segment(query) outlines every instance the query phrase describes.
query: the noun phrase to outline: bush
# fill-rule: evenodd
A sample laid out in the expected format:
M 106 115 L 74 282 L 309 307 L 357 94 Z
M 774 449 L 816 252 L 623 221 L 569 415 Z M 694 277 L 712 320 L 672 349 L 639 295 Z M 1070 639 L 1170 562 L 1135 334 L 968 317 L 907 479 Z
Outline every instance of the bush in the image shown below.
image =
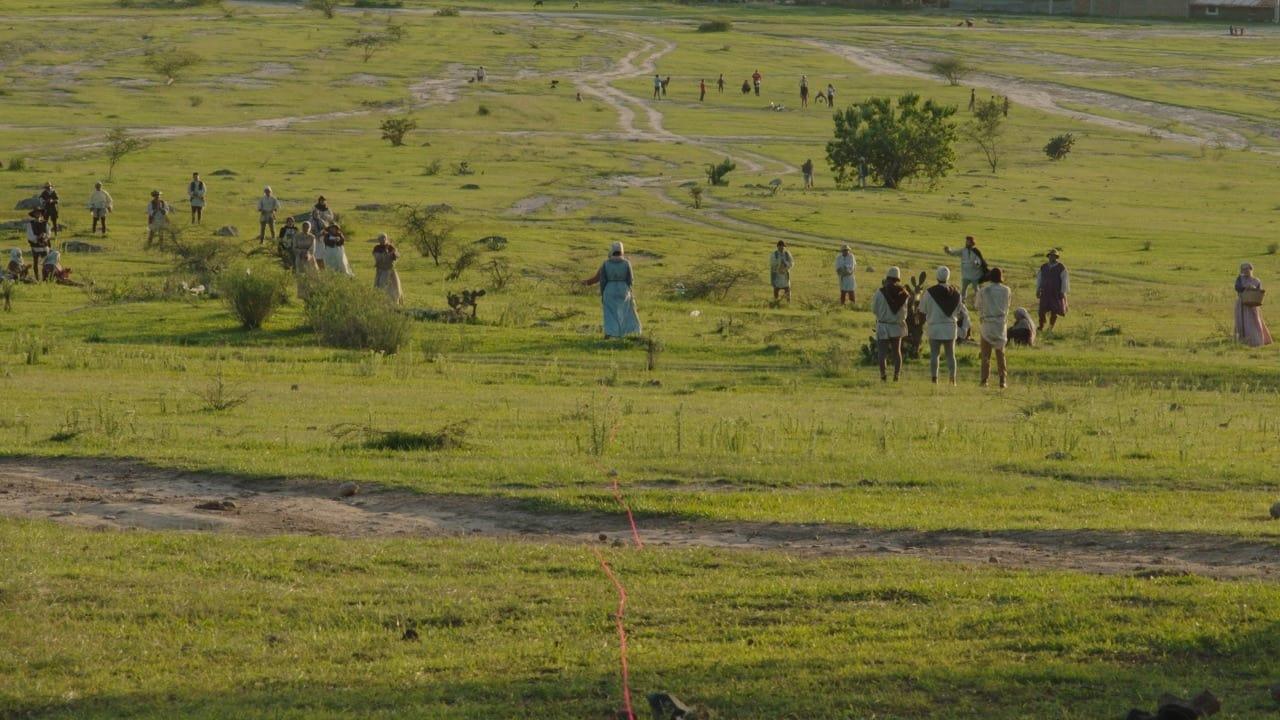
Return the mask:
M 488 116 L 491 112 L 487 106 L 483 104 L 479 104 L 477 111 L 477 115 L 482 116 Z
M 338 273 L 322 273 L 319 277 L 309 280 L 310 285 L 305 304 L 306 317 L 322 343 L 329 346 L 349 349 L 372 350 L 388 354 L 394 354 L 409 341 L 410 319 L 399 311 L 383 291 Z
M 15 156 L 10 158 L 6 166 L 9 171 L 22 171 L 26 169 L 26 159 L 21 156 Z
M 724 176 L 736 169 L 736 165 L 731 159 L 727 158 L 718 164 L 710 164 L 707 166 L 706 173 L 709 183 L 714 186 L 726 186 L 728 183 Z
M 389 141 L 393 147 L 404 146 L 404 139 L 407 134 L 417 128 L 416 120 L 406 117 L 391 117 L 383 121 L 380 126 L 382 133 L 382 139 Z
M 311 9 L 321 12 L 326 18 L 330 19 L 334 18 L 338 4 L 338 0 L 308 0 L 306 6 Z
M 709 20 L 702 23 L 698 26 L 697 31 L 702 33 L 719 32 L 726 32 L 732 29 L 732 23 L 728 20 Z
M 157 50 L 151 50 L 146 53 L 144 63 L 155 72 L 170 81 L 175 80 L 183 71 L 200 63 L 204 59 L 199 55 L 189 50 L 174 48 L 164 48 Z
M 857 179 L 859 162 L 864 157 L 872 176 L 887 188 L 897 188 L 903 182 L 922 175 L 933 184 L 953 168 L 955 156 L 953 146 L 957 137 L 957 128 L 949 119 L 956 113 L 956 107 L 939 105 L 930 100 L 921 103 L 918 95 L 909 93 L 899 98 L 895 107 L 889 98 L 872 98 L 835 113 L 835 136 L 827 145 L 828 162 L 835 174 L 837 184 L 843 186 Z
M 444 7 L 436 10 L 434 15 L 438 17 L 457 17 L 461 14 L 458 8 L 449 6 L 451 7 Z
M 952 86 L 958 86 L 963 78 L 973 70 L 960 59 L 953 57 L 945 57 L 932 62 L 930 66 L 931 71 L 945 79 Z
M 217 276 L 216 285 L 219 293 L 243 328 L 251 330 L 260 328 L 279 306 L 287 301 L 290 276 L 280 267 L 270 264 L 243 264 L 230 267 Z
M 1054 137 L 1048 142 L 1044 148 L 1044 152 L 1051 160 L 1056 161 L 1063 159 L 1072 151 L 1075 140 L 1073 133 L 1064 133 Z
M 754 271 L 732 267 L 716 261 L 706 261 L 695 266 L 691 273 L 678 279 L 675 285 L 675 295 L 680 298 L 691 299 L 713 298 L 722 301 L 737 284 L 757 277 Z

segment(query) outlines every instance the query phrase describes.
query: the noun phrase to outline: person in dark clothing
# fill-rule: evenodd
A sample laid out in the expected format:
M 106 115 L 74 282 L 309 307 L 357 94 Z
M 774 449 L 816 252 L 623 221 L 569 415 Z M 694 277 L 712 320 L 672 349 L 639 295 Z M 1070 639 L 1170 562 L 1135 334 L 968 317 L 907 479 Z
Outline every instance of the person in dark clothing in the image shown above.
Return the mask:
M 49 227 L 51 234 L 56 235 L 58 231 L 59 203 L 59 196 L 51 182 L 46 182 L 40 196 L 46 220 L 49 222 Z
M 1059 262 L 1060 255 L 1056 249 L 1047 253 L 1048 262 L 1042 265 L 1037 274 L 1036 293 L 1039 300 L 1039 315 L 1038 330 L 1043 332 L 1047 316 L 1049 323 L 1049 330 L 1053 329 L 1059 317 L 1067 314 L 1068 309 L 1067 296 L 1069 292 L 1069 274 L 1065 266 Z
M 814 172 L 814 166 L 811 159 L 806 159 L 801 168 L 803 175 L 804 189 L 809 189 L 813 188 Z
M 762 81 L 762 75 L 758 69 L 756 69 L 751 77 L 755 94 L 758 97 L 760 93 Z
M 744 80 L 741 87 L 741 93 L 744 95 L 749 95 L 751 92 L 751 85 L 749 80 Z
M 31 270 L 37 281 L 42 279 L 41 274 L 45 259 L 49 252 L 51 245 L 49 223 L 46 218 L 44 208 L 35 208 L 29 214 L 30 219 L 27 224 L 27 237 L 32 257 Z
M 700 102 L 705 100 L 706 90 L 706 84 L 704 79 L 700 79 L 699 86 L 700 96 L 699 98 Z
M 718 93 L 723 94 L 725 87 L 725 82 L 724 77 L 722 72 L 718 77 L 717 84 Z

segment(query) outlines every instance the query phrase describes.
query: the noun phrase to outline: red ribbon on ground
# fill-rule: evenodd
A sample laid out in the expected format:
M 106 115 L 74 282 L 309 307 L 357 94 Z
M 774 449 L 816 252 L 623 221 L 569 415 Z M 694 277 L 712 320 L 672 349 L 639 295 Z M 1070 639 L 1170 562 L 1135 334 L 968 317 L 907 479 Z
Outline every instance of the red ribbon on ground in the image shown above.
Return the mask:
M 603 570 L 616 589 L 619 597 L 617 609 L 614 617 L 619 640 L 621 677 L 624 707 L 628 720 L 636 720 L 632 704 L 629 675 L 627 635 L 624 624 L 624 620 L 627 602 L 627 594 L 625 588 L 615 575 L 598 548 L 592 548 Z

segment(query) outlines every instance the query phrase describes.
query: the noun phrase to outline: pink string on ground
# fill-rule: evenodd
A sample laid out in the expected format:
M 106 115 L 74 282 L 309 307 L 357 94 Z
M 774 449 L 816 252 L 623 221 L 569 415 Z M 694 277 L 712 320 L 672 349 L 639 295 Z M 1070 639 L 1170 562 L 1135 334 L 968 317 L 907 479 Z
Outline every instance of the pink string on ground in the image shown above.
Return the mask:
M 624 624 L 624 620 L 627 601 L 627 594 L 625 588 L 615 575 L 598 548 L 593 548 L 595 554 L 607 576 L 613 584 L 619 596 L 617 611 L 614 617 L 619 638 L 620 662 L 624 707 L 628 720 L 636 720 L 632 704 L 629 673 L 627 635 Z
M 611 487 L 615 500 L 621 505 L 625 512 L 629 523 L 633 541 L 637 548 L 644 548 L 643 543 L 639 535 L 637 526 L 631 509 L 625 500 L 621 492 L 618 480 L 618 475 L 616 471 L 611 471 L 612 481 Z

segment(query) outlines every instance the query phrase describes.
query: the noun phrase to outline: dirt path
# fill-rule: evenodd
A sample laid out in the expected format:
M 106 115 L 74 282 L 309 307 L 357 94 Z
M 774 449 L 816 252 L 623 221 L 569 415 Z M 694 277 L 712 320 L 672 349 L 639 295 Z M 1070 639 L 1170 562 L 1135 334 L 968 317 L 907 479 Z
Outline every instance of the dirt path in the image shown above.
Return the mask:
M 346 537 L 494 537 L 580 544 L 627 540 L 629 531 L 621 514 L 534 512 L 514 500 L 469 496 L 443 496 L 367 489 L 348 499 L 336 498 L 338 483 L 255 479 L 166 470 L 124 461 L 88 459 L 58 460 L 0 459 L 0 516 L 47 519 L 86 528 L 228 532 L 248 535 L 307 534 Z M 1280 578 L 1280 549 L 1275 543 L 1226 537 L 1177 533 L 1085 531 L 884 531 L 844 525 L 699 521 L 657 517 L 639 518 L 640 533 L 647 545 L 784 551 L 817 556 L 906 556 L 957 563 L 992 565 L 1021 569 L 1065 569 L 1092 573 L 1149 576 L 1193 574 L 1216 578 Z M 229 499 L 235 507 L 225 510 L 200 510 L 198 504 Z
M 1009 97 L 1012 102 L 1075 120 L 1122 131 L 1156 135 L 1162 138 L 1187 143 L 1221 142 L 1228 147 L 1240 149 L 1249 147 L 1249 141 L 1236 129 L 1248 129 L 1280 138 L 1280 128 L 1265 128 L 1250 124 L 1233 115 L 1176 106 L 1060 84 L 1034 81 L 982 73 L 966 76 L 964 84 L 986 89 Z M 927 71 L 923 63 L 911 64 L 892 59 L 862 47 L 811 40 L 808 44 L 840 56 L 874 74 L 903 76 L 937 82 L 937 76 Z M 1096 107 L 1151 118 L 1157 122 L 1149 125 L 1067 108 L 1063 103 Z M 1173 132 L 1159 126 L 1173 122 L 1190 127 L 1198 131 L 1195 135 Z

